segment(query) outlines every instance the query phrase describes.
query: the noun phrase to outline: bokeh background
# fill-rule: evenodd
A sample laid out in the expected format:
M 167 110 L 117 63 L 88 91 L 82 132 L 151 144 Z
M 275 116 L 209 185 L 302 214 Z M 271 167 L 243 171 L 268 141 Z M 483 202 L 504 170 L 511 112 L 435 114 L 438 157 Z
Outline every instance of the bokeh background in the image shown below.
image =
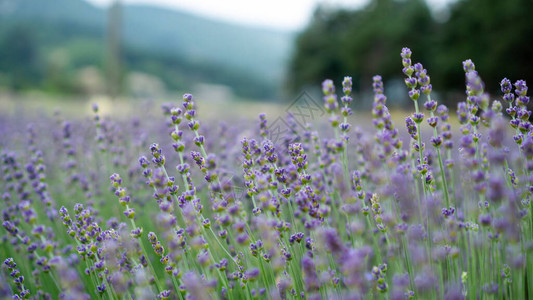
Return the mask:
M 400 53 L 401 47 L 408 46 L 414 51 L 413 60 L 422 62 L 431 76 L 436 98 L 452 107 L 464 97 L 464 78 L 461 61 L 472 58 L 489 91 L 497 96 L 500 80 L 505 76 L 512 80 L 533 78 L 533 23 L 530 14 L 533 10 L 533 0 L 351 0 L 323 1 L 313 0 L 253 2 L 249 1 L 89 0 L 0 0 L 0 106 L 3 111 L 23 113 L 31 109 L 63 108 L 68 111 L 88 112 L 91 102 L 106 102 L 115 108 L 141 101 L 172 101 L 185 92 L 192 92 L 200 102 L 227 107 L 228 101 L 240 107 L 256 107 L 262 111 L 271 104 L 284 110 L 303 90 L 319 100 L 320 82 L 329 77 L 339 85 L 344 75 L 354 77 L 356 107 L 368 108 L 371 104 L 371 77 L 377 73 L 383 76 L 390 107 L 399 109 L 410 104 L 402 79 Z

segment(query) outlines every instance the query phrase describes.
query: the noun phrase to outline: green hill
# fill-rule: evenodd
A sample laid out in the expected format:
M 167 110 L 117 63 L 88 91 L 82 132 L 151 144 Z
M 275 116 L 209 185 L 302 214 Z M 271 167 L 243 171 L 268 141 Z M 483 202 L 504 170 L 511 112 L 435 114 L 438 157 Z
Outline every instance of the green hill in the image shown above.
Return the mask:
M 203 82 L 229 85 L 238 94 L 249 97 L 273 97 L 279 90 L 285 70 L 285 63 L 290 54 L 293 37 L 293 33 L 260 28 L 247 27 L 209 19 L 177 11 L 143 5 L 122 5 L 122 19 L 123 54 L 126 71 L 141 71 L 157 76 L 171 89 L 184 89 L 193 82 Z M 95 65 L 103 69 L 105 65 L 105 49 L 107 11 L 80 0 L 0 0 L 0 74 L 0 84 L 22 88 L 35 85 L 50 86 L 50 69 L 55 69 L 54 53 L 63 53 L 66 61 L 62 63 L 62 74 L 67 74 L 79 68 L 89 65 Z M 24 38 L 15 49 L 9 46 L 20 37 Z M 12 78 L 13 71 L 17 74 L 18 78 Z M 24 54 L 23 48 L 32 48 Z

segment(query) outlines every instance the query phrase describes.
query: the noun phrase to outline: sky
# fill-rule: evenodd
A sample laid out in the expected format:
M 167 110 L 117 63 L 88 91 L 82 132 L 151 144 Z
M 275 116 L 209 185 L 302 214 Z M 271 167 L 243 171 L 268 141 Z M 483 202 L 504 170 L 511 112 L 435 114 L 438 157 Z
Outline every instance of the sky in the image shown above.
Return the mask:
M 147 0 L 121 0 L 122 3 L 140 3 L 154 5 L 176 9 L 215 19 L 236 23 L 271 28 L 287 30 L 299 30 L 305 27 L 309 20 L 317 4 L 322 3 L 327 5 L 344 7 L 349 8 L 358 8 L 364 6 L 368 0 L 260 0 Z M 428 3 L 435 8 L 439 8 L 454 0 L 427 0 Z M 86 0 L 99 6 L 104 6 L 108 5 L 114 0 Z

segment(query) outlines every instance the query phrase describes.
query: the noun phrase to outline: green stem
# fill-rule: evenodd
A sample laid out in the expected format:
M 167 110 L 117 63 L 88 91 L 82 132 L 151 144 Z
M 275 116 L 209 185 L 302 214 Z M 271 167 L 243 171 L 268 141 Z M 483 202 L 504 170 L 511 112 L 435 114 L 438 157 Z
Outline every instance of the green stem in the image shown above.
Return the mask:
M 159 292 L 163 291 L 163 289 L 158 278 L 157 274 L 154 269 L 150 259 L 144 245 L 142 238 L 139 237 L 138 240 L 141 247 L 142 252 L 145 257 L 150 269 L 152 274 L 154 277 L 157 288 Z M 133 218 L 131 218 L 130 221 L 134 231 L 138 228 L 137 227 Z M 126 205 L 126 209 L 130 209 L 128 205 Z
M 423 162 L 423 151 L 422 147 L 421 130 L 421 123 L 417 123 L 417 137 L 418 149 L 420 164 L 424 163 Z M 428 187 L 424 178 L 422 174 L 421 176 L 421 180 L 424 188 L 424 194 L 427 198 L 427 192 L 429 192 L 429 187 Z M 418 102 L 414 100 L 415 111 L 418 115 L 419 111 Z

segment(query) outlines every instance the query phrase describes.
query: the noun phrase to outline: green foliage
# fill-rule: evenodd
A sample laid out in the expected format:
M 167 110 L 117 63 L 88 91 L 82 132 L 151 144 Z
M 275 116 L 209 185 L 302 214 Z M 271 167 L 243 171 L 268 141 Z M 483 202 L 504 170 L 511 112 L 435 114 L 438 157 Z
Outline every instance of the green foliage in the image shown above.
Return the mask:
M 391 0 L 373 0 L 364 9 L 355 11 L 341 10 L 329 10 L 320 6 L 316 10 L 311 25 L 297 39 L 295 54 L 291 63 L 290 70 L 293 81 L 289 80 L 292 89 L 296 90 L 306 83 L 318 84 L 324 76 L 335 78 L 345 74 L 350 74 L 354 79 L 357 88 L 359 84 L 369 86 L 371 76 L 377 73 L 381 74 L 386 78 L 398 74 L 398 60 L 399 52 L 402 46 L 408 45 L 418 53 L 424 53 L 428 56 L 427 50 L 429 41 L 426 37 L 431 36 L 434 30 L 429 10 L 422 0 L 409 0 L 400 2 Z
M 27 87 L 42 74 L 38 64 L 38 55 L 35 47 L 35 43 L 32 31 L 25 27 L 18 26 L 9 29 L 9 31 L 0 33 L 0 73 L 5 73 L 0 78 L 0 84 L 9 85 L 16 89 Z
M 528 49 L 528 44 L 533 36 L 533 24 L 530 19 L 529 12 L 533 11 L 533 1 L 525 0 L 495 1 L 475 0 L 459 1 L 451 6 L 449 19 L 442 24 L 434 20 L 426 3 L 421 0 L 372 0 L 362 9 L 353 11 L 345 10 L 333 10 L 318 6 L 311 23 L 297 38 L 295 53 L 289 67 L 290 80 L 288 80 L 289 88 L 295 91 L 308 84 L 318 84 L 325 76 L 336 79 L 344 75 L 353 75 L 356 90 L 361 86 L 370 86 L 371 76 L 379 73 L 386 78 L 401 77 L 398 58 L 401 48 L 407 45 L 418 54 L 418 58 L 427 68 L 430 74 L 445 79 L 433 86 L 438 90 L 458 90 L 464 87 L 461 62 L 469 57 L 481 66 L 480 71 L 490 88 L 494 89 L 498 88 L 499 74 L 509 74 L 510 78 L 532 78 L 533 72 L 531 68 L 533 57 Z
M 489 87 L 495 89 L 502 78 L 500 74 L 508 74 L 509 78 L 516 80 L 521 78 L 531 80 L 533 76 L 533 71 L 530 67 L 533 63 L 533 56 L 530 49 L 530 44 L 533 37 L 533 25 L 530 14 L 533 9 L 533 1 L 527 0 L 510 0 L 506 1 L 486 0 L 458 1 L 451 9 L 450 19 L 442 27 L 438 43 L 439 54 L 436 62 L 446 87 L 458 87 L 464 83 L 457 75 L 462 72 L 457 62 L 470 57 L 479 66 L 479 70 Z
M 123 42 L 122 55 L 124 62 L 122 71 L 145 72 L 162 80 L 170 90 L 181 89 L 199 82 L 204 83 L 224 84 L 230 86 L 237 95 L 245 97 L 271 98 L 276 95 L 281 84 L 284 62 L 291 46 L 292 34 L 259 28 L 249 28 L 210 20 L 180 12 L 139 5 L 123 5 L 121 16 Z M 106 74 L 106 11 L 81 0 L 58 0 L 42 2 L 29 0 L 15 1 L 10 10 L 0 11 L 0 85 L 14 89 L 37 88 L 66 93 L 76 93 L 81 92 L 74 81 L 76 71 L 93 65 Z M 8 46 L 13 43 L 24 50 Z M 63 61 L 58 64 L 59 52 Z

